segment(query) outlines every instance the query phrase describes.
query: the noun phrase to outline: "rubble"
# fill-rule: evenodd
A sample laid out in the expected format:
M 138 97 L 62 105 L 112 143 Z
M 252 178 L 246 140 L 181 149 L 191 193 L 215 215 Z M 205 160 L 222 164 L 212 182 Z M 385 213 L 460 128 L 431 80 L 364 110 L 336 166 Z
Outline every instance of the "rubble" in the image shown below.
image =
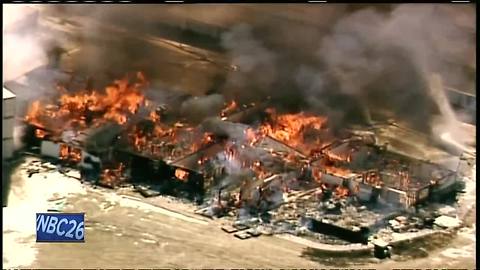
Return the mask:
M 244 240 L 248 239 L 252 237 L 252 235 L 246 232 L 237 232 L 239 233 L 235 233 L 234 236 L 239 239 Z
M 222 226 L 221 229 L 227 233 L 234 233 L 240 231 L 236 228 L 232 226 L 228 225 L 226 226 Z
M 137 191 L 143 196 L 147 198 L 150 197 L 159 196 L 161 193 L 157 191 L 150 189 L 150 187 L 141 185 L 137 185 L 133 188 Z
M 378 239 L 373 241 L 374 247 L 374 256 L 380 259 L 384 259 L 390 257 L 391 248 L 388 244 L 388 243 L 380 239 Z
M 453 228 L 458 228 L 462 223 L 459 219 L 447 216 L 442 215 L 442 216 L 437 217 L 434 222 L 434 225 L 444 228 L 450 229 Z

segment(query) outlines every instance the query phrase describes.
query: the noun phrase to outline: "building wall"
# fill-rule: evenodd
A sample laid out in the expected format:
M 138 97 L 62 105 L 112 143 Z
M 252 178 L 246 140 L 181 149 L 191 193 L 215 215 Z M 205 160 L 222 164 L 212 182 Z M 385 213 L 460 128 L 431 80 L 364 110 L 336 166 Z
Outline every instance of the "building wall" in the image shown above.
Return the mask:
M 14 141 L 13 130 L 15 122 L 15 107 L 16 97 L 12 92 L 5 88 L 4 87 L 2 95 L 3 99 L 2 104 L 3 108 L 2 113 L 2 126 L 3 130 L 2 135 L 2 159 L 7 159 L 13 156 L 14 145 Z
M 435 185 L 433 187 L 432 192 L 434 196 L 437 195 L 441 195 L 448 194 L 454 191 L 457 180 L 456 173 L 452 173 L 437 181 L 439 182 Z
M 373 191 L 373 187 L 367 184 L 361 182 L 361 180 L 351 179 L 349 181 L 349 190 L 361 201 L 362 201 L 366 202 L 371 200 Z
M 384 200 L 387 203 L 395 205 L 406 205 L 407 201 L 407 196 L 406 192 L 386 187 L 383 189 L 380 194 L 380 198 Z
M 456 111 L 460 114 L 460 118 L 465 118 L 460 120 L 462 120 L 470 124 L 476 125 L 476 97 L 475 95 L 464 92 L 451 88 L 446 88 L 447 95 L 449 99 L 451 104 L 455 107 Z M 462 117 L 462 113 L 469 117 Z
M 322 176 L 321 181 L 329 185 L 336 186 L 342 185 L 344 178 L 343 178 L 336 176 L 324 173 Z

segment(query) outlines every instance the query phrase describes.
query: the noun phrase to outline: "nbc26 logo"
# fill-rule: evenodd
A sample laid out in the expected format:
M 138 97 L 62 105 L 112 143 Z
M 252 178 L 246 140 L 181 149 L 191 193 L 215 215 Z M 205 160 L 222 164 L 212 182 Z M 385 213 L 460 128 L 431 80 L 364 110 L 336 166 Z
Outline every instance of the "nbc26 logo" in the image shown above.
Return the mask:
M 37 242 L 84 242 L 85 233 L 84 224 L 84 213 L 36 213 L 36 230 Z

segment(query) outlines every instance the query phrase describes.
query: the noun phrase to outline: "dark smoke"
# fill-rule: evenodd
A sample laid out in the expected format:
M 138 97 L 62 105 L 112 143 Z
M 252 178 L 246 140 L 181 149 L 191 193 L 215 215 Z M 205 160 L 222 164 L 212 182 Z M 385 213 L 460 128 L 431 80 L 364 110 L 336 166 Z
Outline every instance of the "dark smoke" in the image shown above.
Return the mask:
M 230 55 L 232 64 L 238 68 L 237 72 L 232 72 L 228 78 L 225 84 L 226 93 L 243 101 L 254 100 L 260 96 L 268 96 L 272 91 L 274 83 L 277 78 L 275 63 L 276 63 L 276 57 L 275 53 L 265 48 L 261 41 L 254 38 L 251 27 L 245 24 L 241 24 L 236 26 L 224 35 L 222 39 L 222 44 Z
M 252 29 L 244 26 L 233 29 L 224 36 L 224 46 L 230 54 L 233 62 L 238 64 L 239 71 L 228 77 L 226 91 L 230 93 L 235 88 L 235 94 L 243 97 L 260 99 L 270 96 L 282 107 L 292 110 L 308 110 L 328 115 L 332 123 L 339 126 L 350 123 L 369 123 L 372 117 L 376 119 L 391 117 L 404 122 L 419 130 L 431 132 L 432 114 L 442 112 L 436 99 L 428 88 L 428 80 L 433 73 L 438 73 L 450 84 L 466 86 L 471 84 L 472 79 L 466 75 L 465 67 L 475 67 L 471 60 L 474 56 L 475 40 L 474 15 L 472 7 L 437 5 L 399 5 L 390 10 L 378 10 L 370 8 L 363 8 L 341 17 L 326 34 L 318 29 L 305 33 L 308 38 L 299 39 L 297 43 L 293 42 L 286 36 L 284 46 L 278 42 L 267 48 L 269 37 L 258 33 L 254 35 Z M 271 35 L 282 36 L 290 27 L 282 28 L 277 25 L 266 25 L 260 25 Z M 305 61 L 305 52 L 310 53 L 314 61 Z M 316 34 L 316 40 L 312 41 L 310 34 Z M 311 51 L 313 41 L 316 45 L 316 50 Z
M 428 80 L 434 72 L 442 77 L 444 84 L 462 89 L 473 87 L 475 82 L 475 20 L 474 5 L 401 4 L 376 6 L 360 5 L 241 5 L 151 6 L 130 5 L 114 6 L 61 6 L 57 13 L 77 15 L 89 14 L 89 17 L 106 26 L 123 27 L 140 32 L 156 33 L 173 39 L 182 40 L 181 35 L 174 35 L 173 29 L 190 21 L 196 21 L 216 26 L 218 31 L 225 30 L 219 39 L 220 44 L 236 69 L 214 76 L 220 83 L 214 87 L 214 92 L 224 95 L 226 101 L 234 98 L 243 102 L 259 102 L 269 98 L 280 110 L 293 111 L 305 110 L 327 115 L 335 128 L 354 123 L 369 123 L 373 120 L 394 118 L 422 131 L 432 131 L 432 114 L 442 112 L 436 95 L 428 90 Z M 83 66 L 88 66 L 87 73 L 100 74 L 106 70 L 123 73 L 129 70 L 147 69 L 147 75 L 158 73 L 167 73 L 176 68 L 176 64 L 139 63 L 131 60 L 142 59 L 157 53 L 156 49 L 143 47 L 141 42 L 128 39 L 120 42 L 105 41 L 86 49 Z M 78 34 L 79 39 L 93 34 L 108 37 L 96 28 L 97 24 L 82 20 L 83 32 Z M 212 115 L 210 105 L 203 106 L 199 100 L 197 108 L 209 111 L 198 115 Z M 195 40 L 196 44 L 202 45 L 201 41 Z
M 216 94 L 200 97 L 193 97 L 186 100 L 181 104 L 181 112 L 182 116 L 192 122 L 200 122 L 207 117 L 211 117 L 216 116 L 219 111 L 223 108 L 225 101 L 222 95 Z

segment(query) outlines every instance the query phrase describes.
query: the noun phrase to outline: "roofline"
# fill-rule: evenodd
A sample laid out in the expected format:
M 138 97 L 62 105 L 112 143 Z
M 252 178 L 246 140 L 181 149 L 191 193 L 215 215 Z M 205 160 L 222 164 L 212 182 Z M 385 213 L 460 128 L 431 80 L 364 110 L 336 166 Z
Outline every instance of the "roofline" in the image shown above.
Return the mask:
M 462 90 L 456 89 L 452 87 L 444 86 L 445 89 L 449 91 L 458 93 L 464 95 L 469 96 L 475 98 L 476 98 L 476 94 L 471 94 L 473 93 Z

